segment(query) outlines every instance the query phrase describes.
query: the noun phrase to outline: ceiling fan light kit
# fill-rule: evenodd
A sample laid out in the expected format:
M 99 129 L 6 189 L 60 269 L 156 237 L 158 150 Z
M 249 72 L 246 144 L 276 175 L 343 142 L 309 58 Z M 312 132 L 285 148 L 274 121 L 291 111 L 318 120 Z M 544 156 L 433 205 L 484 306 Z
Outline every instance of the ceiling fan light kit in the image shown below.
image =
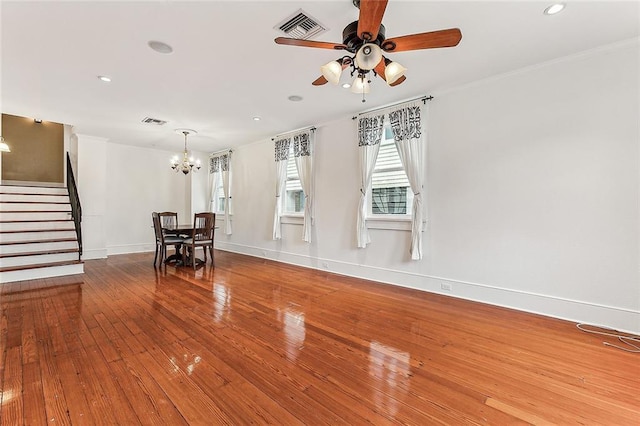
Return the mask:
M 341 59 L 335 60 L 328 63 L 320 67 L 323 76 L 332 84 L 337 85 L 339 82 L 342 72 L 342 68 Z
M 378 63 L 382 60 L 383 57 L 381 48 L 377 45 L 373 43 L 365 43 L 357 52 L 355 58 L 356 67 L 360 69 L 369 71 L 374 69 Z
M 351 67 L 351 76 L 356 76 L 351 86 L 351 91 L 362 95 L 369 92 L 370 72 L 386 81 L 389 86 L 397 86 L 406 80 L 405 74 L 406 68 L 394 61 L 390 60 L 383 55 L 383 51 L 389 53 L 436 48 L 453 47 L 458 45 L 462 37 L 461 31 L 457 28 L 401 36 L 387 39 L 385 26 L 381 23 L 388 0 L 353 0 L 354 5 L 360 9 L 359 19 L 346 26 L 343 31 L 343 43 L 336 43 L 281 37 L 274 39 L 277 44 L 338 50 L 345 50 L 351 54 L 330 62 L 320 67 L 322 75 L 311 83 L 317 86 L 330 82 L 335 85 L 339 84 L 342 71 L 346 68 Z
M 351 86 L 351 92 L 357 94 L 366 94 L 370 92 L 370 85 L 368 80 L 366 76 L 361 74 L 354 78 L 353 82 Z
M 385 58 L 385 79 L 388 85 L 392 86 L 391 85 L 396 82 L 399 78 L 403 76 L 406 68 L 397 62 L 391 61 Z

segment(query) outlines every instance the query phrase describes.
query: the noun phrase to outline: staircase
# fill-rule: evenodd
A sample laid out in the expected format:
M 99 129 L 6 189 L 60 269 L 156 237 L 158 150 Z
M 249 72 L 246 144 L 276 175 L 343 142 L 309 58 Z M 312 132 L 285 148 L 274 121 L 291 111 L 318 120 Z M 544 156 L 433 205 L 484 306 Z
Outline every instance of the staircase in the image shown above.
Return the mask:
M 80 274 L 84 273 L 67 187 L 24 186 L 2 185 L 0 189 L 0 283 L 4 283 L 57 276 Z

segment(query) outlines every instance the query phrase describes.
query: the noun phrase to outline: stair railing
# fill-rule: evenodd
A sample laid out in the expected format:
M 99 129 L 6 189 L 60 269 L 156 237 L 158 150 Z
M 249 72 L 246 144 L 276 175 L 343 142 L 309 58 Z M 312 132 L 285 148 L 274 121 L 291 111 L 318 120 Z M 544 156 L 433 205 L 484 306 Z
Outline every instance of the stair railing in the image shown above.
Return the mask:
M 69 155 L 67 151 L 66 163 L 67 169 L 67 185 L 75 228 L 77 236 L 79 251 L 79 259 L 80 261 L 83 251 L 81 229 L 81 225 L 82 211 L 80 201 Z

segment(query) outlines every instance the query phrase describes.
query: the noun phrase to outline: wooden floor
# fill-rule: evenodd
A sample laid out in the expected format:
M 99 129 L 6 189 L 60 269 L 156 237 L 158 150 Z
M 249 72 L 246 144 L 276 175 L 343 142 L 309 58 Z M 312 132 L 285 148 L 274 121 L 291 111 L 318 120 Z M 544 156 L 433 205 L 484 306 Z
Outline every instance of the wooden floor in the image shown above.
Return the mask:
M 216 252 L 216 266 L 193 271 L 189 268 L 153 269 L 152 254 L 124 255 L 85 263 L 85 276 L 4 284 L 0 289 L 1 425 L 40 424 L 194 425 L 235 424 L 368 424 L 579 424 L 640 425 L 640 356 L 604 346 L 601 337 L 580 332 L 572 323 L 425 293 L 223 252 Z

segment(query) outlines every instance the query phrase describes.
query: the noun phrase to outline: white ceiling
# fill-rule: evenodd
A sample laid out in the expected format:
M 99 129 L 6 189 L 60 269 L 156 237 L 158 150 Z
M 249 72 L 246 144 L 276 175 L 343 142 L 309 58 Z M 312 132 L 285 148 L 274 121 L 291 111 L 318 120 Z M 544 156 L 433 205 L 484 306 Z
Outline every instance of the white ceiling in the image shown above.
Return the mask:
M 114 2 L 87 1 L 1 2 L 1 110 L 6 113 L 74 125 L 76 132 L 106 138 L 113 142 L 179 151 L 184 139 L 173 130 L 184 127 L 200 132 L 189 139 L 189 148 L 211 152 L 271 137 L 279 133 L 344 117 L 368 109 L 425 94 L 435 93 L 495 75 L 639 36 L 640 10 L 638 1 L 567 1 L 567 8 L 556 16 L 545 16 L 542 12 L 552 1 L 444 2 L 390 0 L 383 20 L 387 37 L 458 27 L 463 32 L 462 42 L 454 48 L 402 52 L 387 55 L 408 68 L 406 82 L 392 89 L 375 77 L 365 105 L 360 97 L 336 85 L 312 86 L 321 65 L 342 55 L 331 50 L 275 45 L 274 38 L 283 35 L 272 28 L 300 8 L 328 27 L 329 31 L 313 39 L 342 43 L 342 29 L 359 15 L 350 0 L 322 1 L 172 1 Z M 169 43 L 175 51 L 168 55 L 157 54 L 146 45 L 151 39 Z M 161 127 L 140 123 L 145 116 L 169 121 Z M 99 81 L 97 75 L 109 75 L 113 80 L 110 84 Z M 288 101 L 290 94 L 304 97 L 303 102 Z

